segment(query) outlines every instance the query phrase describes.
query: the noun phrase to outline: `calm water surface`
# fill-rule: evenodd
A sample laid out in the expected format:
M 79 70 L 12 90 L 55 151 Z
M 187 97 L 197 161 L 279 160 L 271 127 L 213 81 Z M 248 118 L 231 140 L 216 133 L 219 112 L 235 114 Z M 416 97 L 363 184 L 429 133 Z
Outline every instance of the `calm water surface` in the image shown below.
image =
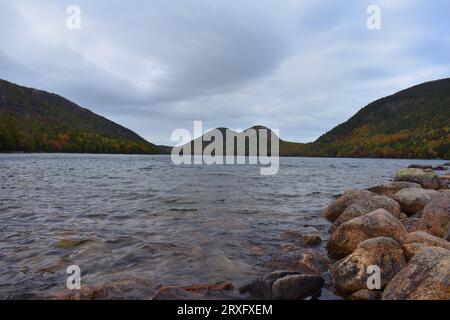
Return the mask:
M 309 230 L 315 227 L 326 241 L 329 224 L 321 216 L 321 211 L 336 195 L 348 189 L 369 187 L 390 179 L 397 169 L 416 162 L 437 164 L 441 161 L 295 158 L 282 158 L 278 175 L 266 177 L 260 176 L 259 167 L 238 165 L 218 166 L 174 166 L 168 156 L 66 155 L 0 155 L 0 299 L 45 298 L 65 288 L 67 265 L 78 264 L 82 271 L 82 283 L 94 285 L 115 284 L 121 288 L 120 298 L 147 299 L 162 285 L 185 285 L 223 281 L 232 281 L 236 287 L 267 271 L 266 262 L 286 241 L 282 236 L 284 230 Z

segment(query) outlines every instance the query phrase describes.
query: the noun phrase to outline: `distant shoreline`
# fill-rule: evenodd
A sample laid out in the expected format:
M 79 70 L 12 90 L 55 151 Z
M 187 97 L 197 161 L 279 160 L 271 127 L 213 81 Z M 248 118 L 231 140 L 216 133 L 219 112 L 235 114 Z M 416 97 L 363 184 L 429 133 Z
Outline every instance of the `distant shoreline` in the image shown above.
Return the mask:
M 158 155 L 160 156 L 165 155 L 169 157 L 170 153 L 93 153 L 71 152 L 33 152 L 17 151 L 9 152 L 1 151 L 0 155 L 7 154 L 18 154 L 41 155 L 46 155 L 44 154 L 52 155 L 118 155 L 149 156 L 153 156 Z M 417 160 L 426 161 L 450 161 L 450 159 L 436 158 L 390 158 L 368 157 L 329 157 L 313 156 L 287 155 L 283 155 L 278 158 L 306 158 L 329 159 L 357 159 L 380 160 L 409 160 L 413 161 Z

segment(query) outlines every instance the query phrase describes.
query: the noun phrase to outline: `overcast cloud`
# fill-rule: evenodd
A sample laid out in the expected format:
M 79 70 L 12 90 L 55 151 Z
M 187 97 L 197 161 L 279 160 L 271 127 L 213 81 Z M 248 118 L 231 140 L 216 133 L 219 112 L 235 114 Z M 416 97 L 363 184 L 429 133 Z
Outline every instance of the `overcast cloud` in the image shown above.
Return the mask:
M 450 2 L 404 0 L 298 1 L 294 0 L 270 1 L 257 0 L 231 1 L 207 0 L 133 1 L 105 0 L 88 1 L 0 0 L 0 78 L 20 84 L 57 93 L 131 129 L 152 142 L 160 144 L 171 144 L 170 135 L 175 128 L 192 128 L 194 120 L 202 120 L 208 128 L 216 127 L 245 128 L 258 124 L 279 129 L 283 139 L 294 141 L 311 141 L 348 118 L 371 101 L 419 83 L 450 76 Z M 367 8 L 371 3 L 380 6 L 382 15 L 382 30 L 372 31 L 366 28 Z M 67 9 L 70 4 L 79 5 L 82 15 L 82 30 L 66 29 Z

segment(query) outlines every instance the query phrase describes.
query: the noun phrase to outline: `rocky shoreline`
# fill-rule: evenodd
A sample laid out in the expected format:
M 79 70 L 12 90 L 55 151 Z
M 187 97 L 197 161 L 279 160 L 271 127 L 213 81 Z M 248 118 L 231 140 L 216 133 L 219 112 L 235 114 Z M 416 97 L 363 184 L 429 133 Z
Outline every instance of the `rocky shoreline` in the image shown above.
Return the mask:
M 445 170 L 450 163 L 446 163 L 440 166 L 415 165 L 399 170 L 395 176 L 394 181 L 363 190 L 351 190 L 340 196 L 324 210 L 324 217 L 332 223 L 329 240 L 326 245 L 326 255 L 313 248 L 323 240 L 315 233 L 287 232 L 285 238 L 296 238 L 301 245 L 292 247 L 286 246 L 286 252 L 271 258 L 269 265 L 274 271 L 243 286 L 237 292 L 231 283 L 182 287 L 163 286 L 154 296 L 155 300 L 251 299 L 278 300 L 318 299 L 323 300 L 348 299 L 355 300 L 402 300 L 406 299 L 429 300 L 450 300 L 450 294 L 450 174 L 439 177 L 434 170 Z

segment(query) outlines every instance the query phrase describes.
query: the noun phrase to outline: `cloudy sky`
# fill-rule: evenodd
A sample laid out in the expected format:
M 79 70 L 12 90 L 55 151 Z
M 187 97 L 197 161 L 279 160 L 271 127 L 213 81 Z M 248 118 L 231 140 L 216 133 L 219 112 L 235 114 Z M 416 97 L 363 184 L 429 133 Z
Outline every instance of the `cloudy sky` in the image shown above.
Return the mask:
M 279 129 L 282 138 L 293 141 L 311 141 L 348 118 L 371 101 L 422 82 L 450 76 L 450 1 L 390 0 L 320 0 L 244 0 L 240 1 L 210 0 L 155 0 L 143 1 L 95 0 L 48 1 L 22 0 L 0 0 L 0 78 L 23 85 L 54 92 L 130 128 L 150 141 L 160 144 L 171 144 L 170 135 L 175 128 L 192 128 L 194 120 L 203 120 L 205 127 L 245 128 L 258 124 Z M 369 30 L 366 25 L 368 6 L 373 4 L 381 8 L 381 30 Z M 81 30 L 71 30 L 66 27 L 68 5 L 78 5 L 81 10 Z

